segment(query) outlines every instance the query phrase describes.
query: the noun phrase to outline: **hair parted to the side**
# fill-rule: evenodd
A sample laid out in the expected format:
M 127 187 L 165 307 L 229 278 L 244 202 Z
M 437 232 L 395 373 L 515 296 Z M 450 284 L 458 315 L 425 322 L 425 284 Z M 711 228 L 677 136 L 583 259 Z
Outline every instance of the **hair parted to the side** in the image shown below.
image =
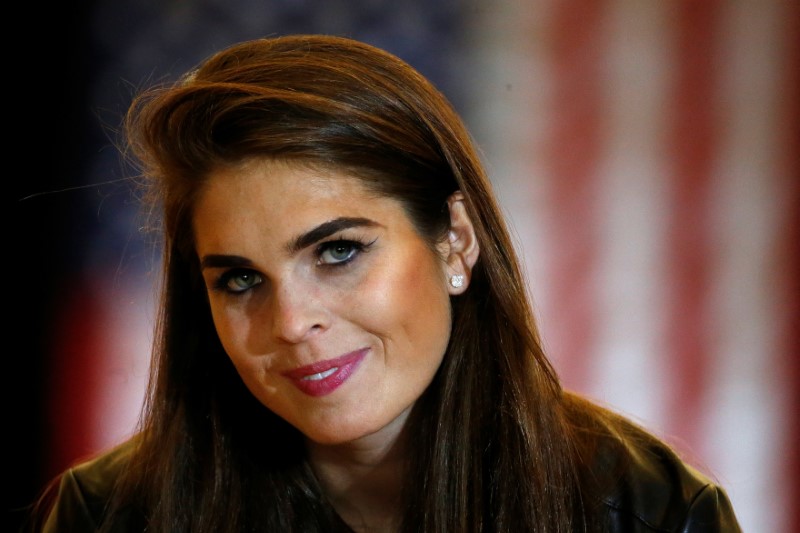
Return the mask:
M 481 250 L 466 293 L 453 298 L 453 332 L 441 369 L 409 420 L 414 443 L 405 498 L 403 531 L 461 533 L 484 531 L 573 531 L 585 528 L 576 477 L 577 466 L 563 413 L 562 387 L 540 347 L 521 271 L 504 221 L 471 137 L 445 97 L 428 81 L 399 58 L 361 42 L 334 36 L 298 35 L 244 42 L 219 52 L 175 84 L 151 89 L 136 97 L 125 122 L 131 154 L 139 163 L 162 223 L 164 276 L 151 383 L 136 462 L 119 485 L 116 513 L 133 504 L 148 509 L 148 531 L 239 531 L 327 532 L 342 527 L 305 461 L 300 434 L 256 401 L 242 383 L 217 339 L 198 269 L 190 223 L 195 196 L 213 169 L 255 157 L 277 158 L 353 172 L 378 193 L 396 198 L 403 204 L 420 234 L 432 245 L 444 237 L 449 221 L 446 199 L 460 189 Z

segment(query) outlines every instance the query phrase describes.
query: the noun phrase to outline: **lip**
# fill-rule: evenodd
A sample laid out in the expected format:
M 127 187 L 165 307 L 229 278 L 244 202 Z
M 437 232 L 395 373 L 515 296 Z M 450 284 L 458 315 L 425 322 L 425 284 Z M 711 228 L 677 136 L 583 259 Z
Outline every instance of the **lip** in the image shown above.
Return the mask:
M 365 357 L 370 348 L 363 348 L 332 359 L 317 362 L 284 372 L 281 374 L 290 379 L 298 389 L 309 396 L 318 397 L 330 394 L 347 381 Z M 317 377 L 310 380 L 313 376 Z

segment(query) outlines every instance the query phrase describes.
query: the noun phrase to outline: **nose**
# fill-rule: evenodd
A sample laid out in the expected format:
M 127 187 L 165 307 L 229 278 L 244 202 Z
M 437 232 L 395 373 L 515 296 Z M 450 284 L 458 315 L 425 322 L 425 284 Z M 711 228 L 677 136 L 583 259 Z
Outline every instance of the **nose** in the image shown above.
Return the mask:
M 312 290 L 308 290 L 300 284 L 286 284 L 276 287 L 273 294 L 272 317 L 272 325 L 273 335 L 279 340 L 289 343 L 299 343 L 324 330 L 327 324 L 326 313 L 318 295 Z

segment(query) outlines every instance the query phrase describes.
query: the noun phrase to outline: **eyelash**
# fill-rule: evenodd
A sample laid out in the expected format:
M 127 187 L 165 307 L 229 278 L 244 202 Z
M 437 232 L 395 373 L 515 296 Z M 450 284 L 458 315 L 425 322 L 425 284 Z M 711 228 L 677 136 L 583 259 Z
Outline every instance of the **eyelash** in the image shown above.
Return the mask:
M 319 243 L 314 252 L 317 259 L 316 264 L 322 268 L 329 269 L 346 266 L 356 259 L 360 254 L 369 251 L 370 247 L 376 242 L 377 238 L 369 242 L 361 239 L 340 239 Z M 261 275 L 255 270 L 243 268 L 234 268 L 223 273 L 215 280 L 212 289 L 234 295 L 238 295 L 244 293 L 263 282 Z M 348 252 L 347 257 L 342 260 L 330 262 L 323 261 L 323 255 L 337 248 L 346 248 Z M 231 288 L 231 283 L 237 278 L 242 278 L 250 276 L 255 280 L 247 286 L 237 290 Z
M 262 282 L 261 276 L 254 270 L 239 268 L 235 268 L 224 272 L 216 279 L 213 285 L 213 290 L 226 293 L 233 295 L 237 295 L 245 292 Z M 231 284 L 234 279 L 244 277 L 249 276 L 255 278 L 254 282 L 248 286 L 237 290 L 231 288 Z
M 366 239 L 343 239 L 338 239 L 320 243 L 316 248 L 315 253 L 317 257 L 317 264 L 323 267 L 330 268 L 340 267 L 349 264 L 359 256 L 362 252 L 367 252 L 377 239 L 367 242 Z M 327 262 L 323 261 L 323 257 L 327 252 L 331 252 L 338 248 L 348 248 L 348 254 L 345 259 L 331 262 Z

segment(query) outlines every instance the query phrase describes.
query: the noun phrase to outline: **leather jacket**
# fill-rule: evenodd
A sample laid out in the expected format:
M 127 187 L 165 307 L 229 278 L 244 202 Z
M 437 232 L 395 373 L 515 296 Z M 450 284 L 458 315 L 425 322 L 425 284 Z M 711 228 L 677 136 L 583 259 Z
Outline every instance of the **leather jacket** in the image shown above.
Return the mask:
M 599 521 L 600 530 L 613 533 L 740 533 L 741 529 L 724 489 L 681 460 L 671 448 L 643 432 L 644 439 L 597 437 L 598 442 L 583 482 L 592 485 L 594 515 Z M 43 533 L 89 533 L 97 531 L 114 481 L 128 459 L 131 447 L 130 441 L 97 458 L 67 470 L 61 478 L 56 503 L 43 529 Z M 128 533 L 145 531 L 145 525 L 142 514 L 131 511 L 113 527 L 113 532 Z

